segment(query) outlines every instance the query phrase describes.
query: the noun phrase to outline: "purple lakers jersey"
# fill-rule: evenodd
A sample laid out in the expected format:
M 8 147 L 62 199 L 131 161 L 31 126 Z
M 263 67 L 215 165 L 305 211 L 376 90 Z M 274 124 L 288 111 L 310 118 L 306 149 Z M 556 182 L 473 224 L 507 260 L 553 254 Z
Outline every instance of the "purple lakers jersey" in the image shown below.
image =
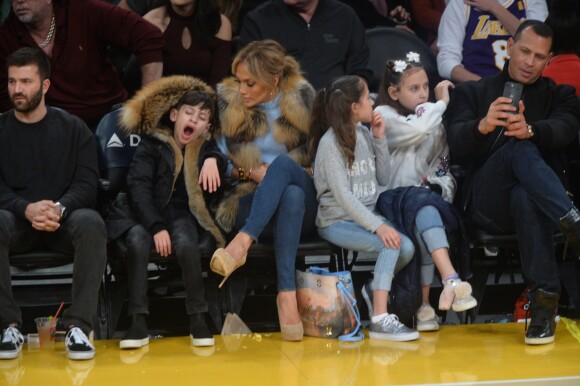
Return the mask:
M 465 68 L 471 72 L 483 77 L 495 74 L 503 69 L 504 63 L 507 58 L 507 44 L 510 34 L 495 16 L 490 13 L 483 11 L 473 7 L 466 6 L 467 17 L 466 32 L 463 44 L 463 58 L 462 63 Z M 527 3 L 523 0 L 508 0 L 502 5 L 519 20 L 524 20 L 526 16 Z

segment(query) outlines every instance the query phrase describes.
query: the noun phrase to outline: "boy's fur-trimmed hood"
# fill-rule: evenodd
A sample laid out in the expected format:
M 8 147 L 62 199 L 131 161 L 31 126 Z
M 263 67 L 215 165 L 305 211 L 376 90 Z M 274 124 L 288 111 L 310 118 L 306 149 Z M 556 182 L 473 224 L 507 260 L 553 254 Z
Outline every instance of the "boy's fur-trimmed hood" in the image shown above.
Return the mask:
M 121 126 L 129 133 L 157 137 L 155 134 L 165 134 L 161 136 L 173 136 L 173 129 L 160 126 L 161 120 L 179 100 L 186 92 L 198 90 L 208 93 L 215 103 L 216 95 L 213 89 L 201 80 L 190 76 L 171 76 L 164 77 L 145 86 L 141 89 L 129 100 L 124 104 L 120 119 Z M 212 127 L 215 128 L 214 124 L 217 122 L 217 117 L 212 117 Z

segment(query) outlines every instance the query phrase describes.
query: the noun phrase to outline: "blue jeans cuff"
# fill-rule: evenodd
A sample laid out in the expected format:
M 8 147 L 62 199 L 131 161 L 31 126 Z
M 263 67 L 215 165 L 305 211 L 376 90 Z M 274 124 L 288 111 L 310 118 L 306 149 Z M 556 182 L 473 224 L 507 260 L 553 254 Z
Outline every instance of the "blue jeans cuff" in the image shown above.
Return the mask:
M 444 228 L 440 227 L 434 227 L 422 232 L 421 236 L 426 247 L 426 248 L 430 254 L 436 250 L 442 248 L 449 248 L 449 246 Z
M 393 278 L 393 274 L 391 273 L 379 273 L 375 272 L 374 279 L 372 285 L 373 290 L 377 290 L 390 291 Z

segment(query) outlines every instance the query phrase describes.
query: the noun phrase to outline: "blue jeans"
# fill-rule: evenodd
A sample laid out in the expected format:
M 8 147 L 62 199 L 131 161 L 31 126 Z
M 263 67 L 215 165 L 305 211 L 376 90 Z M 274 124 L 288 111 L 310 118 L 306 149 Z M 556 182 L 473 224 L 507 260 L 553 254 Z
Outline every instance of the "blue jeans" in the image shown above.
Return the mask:
M 254 193 L 242 197 L 236 220 L 236 228 L 252 237 L 256 242 L 269 224 L 273 240 L 277 270 L 278 291 L 296 291 L 295 274 L 295 262 L 301 234 L 306 235 L 312 234 L 315 230 L 314 222 L 316 217 L 317 207 L 316 192 L 312 178 L 295 162 L 286 156 L 280 155 L 270 165 L 264 178 Z
M 181 269 L 186 296 L 186 314 L 190 314 L 208 312 L 208 306 L 205 299 L 204 284 L 202 276 L 201 257 L 198 240 L 200 227 L 188 209 L 174 212 L 172 218 L 167 220 L 172 246 L 172 250 Z M 128 267 L 128 284 L 129 290 L 128 315 L 139 314 L 148 314 L 148 298 L 147 294 L 148 282 L 148 267 L 151 251 L 155 249 L 153 237 L 141 224 L 137 224 L 128 231 L 125 240 L 127 249 Z
M 436 250 L 442 248 L 450 248 L 445 231 L 444 225 L 439 212 L 434 206 L 429 205 L 422 208 L 418 211 L 415 220 L 415 236 L 418 241 L 421 258 L 421 285 L 431 285 L 434 277 L 434 264 L 430 254 Z
M 401 244 L 400 249 L 391 249 L 385 246 L 383 242 L 376 234 L 372 233 L 353 221 L 340 221 L 324 228 L 318 228 L 319 235 L 324 239 L 340 247 L 355 251 L 374 252 L 378 252 L 378 256 L 374 271 L 374 279 L 371 287 L 375 290 L 381 290 L 390 291 L 394 273 L 402 268 L 412 260 L 414 253 L 414 247 L 412 241 L 407 237 L 399 232 L 401 239 Z M 392 226 L 385 218 L 384 223 L 390 226 Z
M 571 209 L 573 205 L 556 174 L 545 162 L 536 146 L 532 142 L 512 139 L 495 152 L 475 175 L 471 194 L 470 219 L 474 224 L 488 232 L 498 234 L 516 232 L 523 272 L 535 291 L 539 288 L 551 292 L 560 292 L 560 281 L 555 256 L 553 235 L 557 228 L 556 223 Z
M 90 209 L 78 209 L 73 211 L 62 221 L 59 229 L 54 232 L 38 231 L 32 228 L 30 222 L 14 215 L 10 211 L 0 210 L 0 328 L 5 328 L 8 324 L 16 322 L 20 326 L 22 322 L 21 312 L 12 295 L 10 270 L 8 254 L 26 253 L 39 248 L 45 248 L 51 251 L 73 255 L 72 302 L 71 306 L 63 312 L 63 322 L 65 326 L 74 325 L 80 328 L 87 333 L 92 330 L 92 320 L 97 311 L 98 295 L 106 264 L 106 230 L 104 222 L 98 212 Z

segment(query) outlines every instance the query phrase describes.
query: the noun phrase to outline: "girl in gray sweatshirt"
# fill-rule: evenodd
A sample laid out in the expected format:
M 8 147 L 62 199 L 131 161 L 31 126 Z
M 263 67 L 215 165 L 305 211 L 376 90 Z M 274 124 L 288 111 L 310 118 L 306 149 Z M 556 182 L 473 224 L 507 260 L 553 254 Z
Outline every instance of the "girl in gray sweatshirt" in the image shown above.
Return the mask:
M 311 152 L 317 149 L 314 170 L 314 181 L 319 202 L 316 224 L 321 237 L 338 246 L 352 250 L 378 253 L 373 284 L 372 316 L 368 335 L 374 339 L 401 341 L 413 340 L 419 337 L 419 333 L 400 323 L 396 315 L 387 313 L 387 300 L 396 265 L 399 269 L 413 258 L 414 250 L 412 242 L 393 228 L 389 222 L 375 211 L 375 205 L 378 197 L 389 180 L 389 154 L 385 132 L 385 126 L 381 115 L 372 111 L 373 102 L 365 81 L 356 76 L 342 76 L 317 94 L 314 104 L 311 133 L 314 133 L 310 148 Z M 371 122 L 371 132 L 358 122 Z

